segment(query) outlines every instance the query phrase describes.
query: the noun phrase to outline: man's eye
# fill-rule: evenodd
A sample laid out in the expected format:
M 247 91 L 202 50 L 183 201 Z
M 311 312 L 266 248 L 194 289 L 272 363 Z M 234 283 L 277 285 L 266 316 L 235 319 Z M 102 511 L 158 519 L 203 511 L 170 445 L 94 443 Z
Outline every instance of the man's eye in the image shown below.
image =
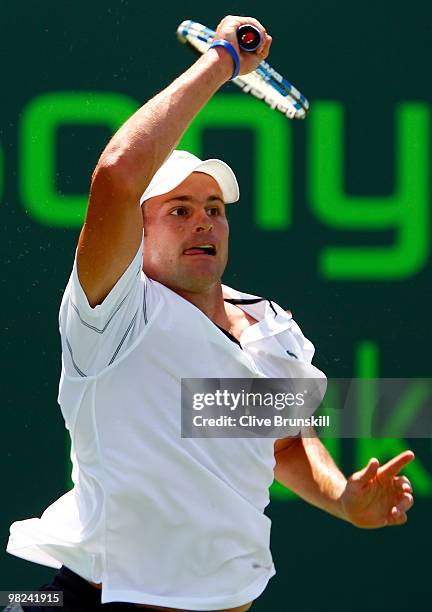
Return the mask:
M 179 216 L 184 216 L 188 213 L 187 212 L 186 208 L 182 207 L 177 207 L 169 214 Z
M 210 216 L 217 216 L 221 213 L 220 212 L 218 207 L 213 207 L 209 209 L 208 212 Z

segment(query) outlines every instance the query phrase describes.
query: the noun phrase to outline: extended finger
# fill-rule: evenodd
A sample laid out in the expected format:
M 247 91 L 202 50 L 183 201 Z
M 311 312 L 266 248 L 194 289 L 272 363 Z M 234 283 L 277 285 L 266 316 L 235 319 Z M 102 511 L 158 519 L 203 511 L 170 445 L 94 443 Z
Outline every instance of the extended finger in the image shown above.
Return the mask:
M 358 483 L 365 484 L 369 482 L 377 473 L 379 465 L 379 461 L 375 458 L 371 458 L 368 463 L 366 467 L 356 472 L 351 476 L 350 480 Z
M 401 453 L 389 461 L 379 468 L 378 472 L 378 476 L 381 478 L 388 479 L 396 476 L 399 472 L 404 467 L 413 460 L 415 456 L 412 451 L 407 450 Z

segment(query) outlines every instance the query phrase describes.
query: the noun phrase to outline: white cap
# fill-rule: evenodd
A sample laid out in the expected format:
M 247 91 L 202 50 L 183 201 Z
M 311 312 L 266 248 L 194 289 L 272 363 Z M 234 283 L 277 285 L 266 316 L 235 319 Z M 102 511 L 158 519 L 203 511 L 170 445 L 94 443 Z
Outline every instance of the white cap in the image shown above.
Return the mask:
M 185 151 L 175 150 L 166 160 L 153 177 L 150 183 L 140 199 L 140 205 L 150 198 L 167 193 L 182 183 L 191 173 L 196 171 L 205 173 L 213 177 L 220 186 L 225 203 L 233 203 L 239 200 L 239 187 L 233 170 L 224 162 L 218 159 L 209 159 L 203 161 L 191 153 Z

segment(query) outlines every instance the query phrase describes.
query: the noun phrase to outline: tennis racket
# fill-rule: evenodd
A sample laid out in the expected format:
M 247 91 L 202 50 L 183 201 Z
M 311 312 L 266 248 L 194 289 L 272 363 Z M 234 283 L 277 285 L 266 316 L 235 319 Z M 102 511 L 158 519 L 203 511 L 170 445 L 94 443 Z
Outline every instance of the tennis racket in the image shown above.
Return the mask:
M 254 71 L 248 74 L 239 76 L 231 81 L 241 88 L 244 93 L 249 93 L 262 100 L 272 108 L 281 111 L 290 119 L 304 119 L 309 109 L 309 102 L 295 87 L 264 60 Z M 187 19 L 181 23 L 177 30 L 177 36 L 181 43 L 186 44 L 199 53 L 204 54 L 211 45 L 216 32 L 199 23 Z

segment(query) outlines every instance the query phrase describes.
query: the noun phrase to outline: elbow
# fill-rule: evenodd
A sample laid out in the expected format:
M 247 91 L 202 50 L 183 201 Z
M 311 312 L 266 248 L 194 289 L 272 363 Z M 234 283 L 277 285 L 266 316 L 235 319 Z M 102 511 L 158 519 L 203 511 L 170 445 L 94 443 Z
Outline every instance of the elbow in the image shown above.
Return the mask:
M 102 194 L 108 197 L 108 200 L 120 200 L 126 202 L 139 202 L 141 195 L 136 185 L 136 181 L 131 180 L 131 175 L 124 163 L 122 163 L 118 160 L 104 158 L 106 159 L 100 160 L 92 174 L 90 192 L 92 194 Z
M 98 185 L 106 186 L 120 193 L 128 199 L 138 201 L 158 167 L 155 163 L 157 152 L 155 143 L 147 140 L 144 142 L 140 142 L 138 147 L 131 142 L 128 147 L 123 144 L 110 144 L 102 154 L 93 173 L 91 183 L 92 187 Z

